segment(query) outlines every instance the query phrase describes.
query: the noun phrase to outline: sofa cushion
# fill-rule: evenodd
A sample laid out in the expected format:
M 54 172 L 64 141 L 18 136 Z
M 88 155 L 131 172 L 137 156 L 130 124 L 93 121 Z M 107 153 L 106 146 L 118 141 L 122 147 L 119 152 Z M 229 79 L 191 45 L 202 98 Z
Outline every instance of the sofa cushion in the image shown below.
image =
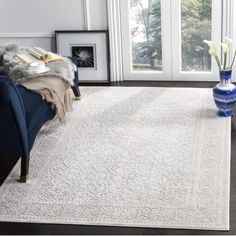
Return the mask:
M 21 95 L 22 99 L 25 109 L 26 117 L 26 121 L 28 133 L 30 136 L 31 131 L 36 127 L 40 129 L 42 125 L 40 125 L 42 120 L 48 120 L 52 118 L 51 113 L 54 113 L 51 108 L 49 103 L 45 100 L 42 100 L 42 98 L 40 95 L 28 90 L 22 86 L 17 86 Z M 46 119 L 43 117 L 47 115 Z M 50 112 L 50 116 L 49 115 Z

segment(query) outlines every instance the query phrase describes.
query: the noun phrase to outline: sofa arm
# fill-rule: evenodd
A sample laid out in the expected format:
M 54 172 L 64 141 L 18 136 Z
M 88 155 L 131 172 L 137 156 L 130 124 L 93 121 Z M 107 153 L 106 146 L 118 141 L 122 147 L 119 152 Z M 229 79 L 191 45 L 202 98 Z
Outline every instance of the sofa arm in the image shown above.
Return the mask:
M 15 155 L 27 157 L 29 154 L 28 138 L 24 106 L 17 88 L 9 78 L 5 76 L 0 76 L 0 155 L 8 156 Z

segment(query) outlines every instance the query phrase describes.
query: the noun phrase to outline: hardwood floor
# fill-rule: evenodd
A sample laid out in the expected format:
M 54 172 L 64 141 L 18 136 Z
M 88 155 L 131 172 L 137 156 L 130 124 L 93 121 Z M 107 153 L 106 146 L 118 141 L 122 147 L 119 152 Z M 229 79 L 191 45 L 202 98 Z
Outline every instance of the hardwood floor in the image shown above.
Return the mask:
M 118 235 L 124 234 L 127 235 L 173 235 L 236 235 L 236 121 L 233 117 L 232 122 L 232 143 L 231 148 L 232 152 L 231 159 L 231 197 L 230 218 L 231 230 L 228 232 L 208 231 L 192 230 L 157 229 L 141 228 L 117 227 L 89 226 L 71 225 L 36 224 L 16 223 L 8 223 L 0 222 L 0 234 L 47 234 L 51 235 L 56 234 L 63 234 L 72 235 L 77 234 L 90 235 L 94 234 L 111 235 L 111 234 Z M 149 87 L 147 86 L 156 87 L 192 87 L 205 88 L 207 87 L 212 88 L 216 83 L 200 82 L 125 82 L 127 83 L 113 84 L 110 86 L 140 86 Z M 14 166 L 17 160 L 13 158 L 9 159 L 0 159 L 0 185 L 4 180 L 8 174 Z

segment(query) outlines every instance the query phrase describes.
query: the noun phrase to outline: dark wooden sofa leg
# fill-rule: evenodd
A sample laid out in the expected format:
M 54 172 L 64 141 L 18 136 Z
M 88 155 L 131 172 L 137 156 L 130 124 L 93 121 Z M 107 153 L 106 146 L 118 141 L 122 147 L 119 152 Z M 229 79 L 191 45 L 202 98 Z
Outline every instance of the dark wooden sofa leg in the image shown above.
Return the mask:
M 74 92 L 75 98 L 76 100 L 80 100 L 81 99 L 81 95 L 79 87 L 76 85 L 74 86 L 72 86 L 73 94 Z
M 29 167 L 29 157 L 21 157 L 21 171 L 20 182 L 25 183 L 27 182 Z

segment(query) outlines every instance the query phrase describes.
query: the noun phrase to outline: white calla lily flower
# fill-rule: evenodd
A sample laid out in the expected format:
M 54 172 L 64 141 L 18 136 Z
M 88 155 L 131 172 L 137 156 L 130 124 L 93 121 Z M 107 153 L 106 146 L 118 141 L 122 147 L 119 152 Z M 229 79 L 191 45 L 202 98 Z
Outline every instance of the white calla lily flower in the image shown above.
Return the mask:
M 215 57 L 216 55 L 217 57 L 217 44 L 212 41 L 206 40 L 203 41 L 209 46 L 209 53 L 210 55 Z
M 213 41 L 205 40 L 204 39 L 204 43 L 205 43 L 210 47 L 215 43 Z
M 225 37 L 225 40 L 228 47 L 229 49 L 231 47 L 233 43 L 233 39 L 229 38 L 230 37 Z
M 233 61 L 232 59 L 231 64 L 228 63 L 231 63 L 227 60 L 229 56 L 228 52 L 231 47 L 233 43 L 233 41 L 231 38 L 227 37 L 225 37 L 225 39 L 226 43 L 220 43 L 220 45 L 212 41 L 208 40 L 204 40 L 204 44 L 205 42 L 209 47 L 209 54 L 215 59 L 219 69 L 220 70 L 232 69 L 236 60 L 236 49 L 234 52 Z M 218 55 L 218 54 L 217 50 L 219 46 L 221 46 L 224 55 L 223 59 L 223 63 L 221 63 L 220 58 Z
M 223 53 L 226 54 L 227 54 L 228 50 L 228 45 L 225 43 L 226 44 L 222 43 L 221 44 Z
M 212 46 L 211 48 L 210 46 L 209 53 L 210 55 L 214 57 L 217 56 L 217 50 L 216 46 Z

